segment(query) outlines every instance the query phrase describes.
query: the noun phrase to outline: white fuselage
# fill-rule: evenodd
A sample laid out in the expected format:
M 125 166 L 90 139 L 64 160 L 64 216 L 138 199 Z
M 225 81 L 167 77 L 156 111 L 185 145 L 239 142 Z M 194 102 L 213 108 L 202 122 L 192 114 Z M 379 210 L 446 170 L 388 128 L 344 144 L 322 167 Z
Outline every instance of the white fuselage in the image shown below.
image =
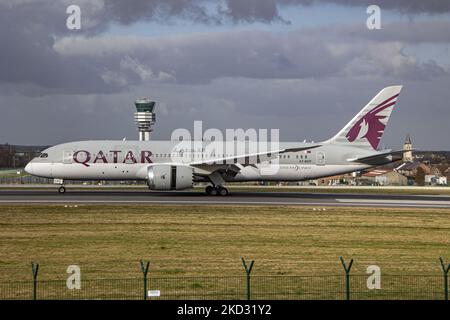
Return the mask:
M 70 180 L 147 180 L 147 167 L 153 164 L 171 164 L 190 165 L 195 163 L 194 172 L 199 175 L 207 175 L 212 167 L 219 168 L 229 166 L 229 161 L 219 161 L 213 164 L 203 165 L 197 164 L 213 158 L 230 158 L 240 152 L 226 152 L 211 154 L 203 145 L 197 149 L 185 150 L 181 152 L 175 147 L 179 142 L 167 141 L 150 141 L 146 142 L 134 141 L 83 141 L 58 145 L 43 151 L 44 157 L 36 158 L 27 165 L 26 171 L 34 175 L 50 178 Z M 357 148 L 332 145 L 325 145 L 320 147 L 306 151 L 281 153 L 262 159 L 250 159 L 247 164 L 236 164 L 239 169 L 236 175 L 225 177 L 225 181 L 301 181 L 362 170 L 370 167 L 369 165 L 351 162 L 348 159 L 366 155 L 367 151 Z M 286 148 L 302 146 L 309 146 L 305 143 L 295 143 L 280 143 L 280 147 Z

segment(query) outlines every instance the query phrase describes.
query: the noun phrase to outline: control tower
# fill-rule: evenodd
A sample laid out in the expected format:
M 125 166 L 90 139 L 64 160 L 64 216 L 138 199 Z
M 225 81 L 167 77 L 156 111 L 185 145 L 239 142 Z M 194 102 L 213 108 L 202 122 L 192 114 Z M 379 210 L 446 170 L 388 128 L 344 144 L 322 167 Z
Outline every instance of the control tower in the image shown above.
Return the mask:
M 135 101 L 136 111 L 134 114 L 134 120 L 138 127 L 139 133 L 139 141 L 146 141 L 150 140 L 150 133 L 152 132 L 153 128 L 152 128 L 156 120 L 156 116 L 154 112 L 155 105 L 156 103 L 148 98 L 142 98 Z

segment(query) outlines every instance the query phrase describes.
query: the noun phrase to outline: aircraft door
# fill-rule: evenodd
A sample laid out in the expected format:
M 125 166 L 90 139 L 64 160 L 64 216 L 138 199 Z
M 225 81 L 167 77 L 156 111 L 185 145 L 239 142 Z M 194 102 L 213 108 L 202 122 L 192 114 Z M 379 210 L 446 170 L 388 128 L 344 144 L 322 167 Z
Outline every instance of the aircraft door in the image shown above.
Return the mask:
M 325 160 L 325 153 L 323 152 L 317 152 L 316 155 L 316 165 L 325 165 L 326 161 Z
M 64 150 L 63 153 L 63 163 L 66 164 L 71 164 L 73 161 L 73 151 L 71 150 Z

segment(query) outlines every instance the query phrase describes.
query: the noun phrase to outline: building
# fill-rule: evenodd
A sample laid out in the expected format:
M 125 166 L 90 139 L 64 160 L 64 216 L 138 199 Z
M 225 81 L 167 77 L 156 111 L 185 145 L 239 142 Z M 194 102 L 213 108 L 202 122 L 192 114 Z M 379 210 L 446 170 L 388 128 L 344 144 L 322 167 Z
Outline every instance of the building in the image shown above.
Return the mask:
M 428 185 L 447 185 L 447 173 L 448 169 L 446 165 L 445 166 L 439 165 L 433 165 L 431 166 L 430 167 L 430 171 L 425 175 L 424 180 L 425 184 Z
M 344 185 L 348 185 L 352 184 L 353 180 L 352 176 L 347 174 L 343 175 L 339 175 L 322 178 L 316 180 L 315 184 L 319 186 L 333 186 Z
M 427 175 L 425 175 L 424 180 L 425 184 L 428 185 L 435 185 L 446 186 L 447 184 L 447 177 L 445 176 Z
M 413 162 L 412 145 L 410 136 L 409 133 L 406 137 L 405 142 L 403 148 L 403 150 L 408 150 L 408 151 L 403 153 L 403 162 Z
M 403 163 L 395 169 L 397 172 L 407 177 L 415 177 L 417 173 L 418 168 L 421 167 L 425 174 L 430 174 L 431 172 L 431 168 L 427 165 L 423 163 L 417 162 L 419 161 L 416 161 L 412 162 L 407 162 Z
M 139 134 L 139 141 L 146 141 L 150 140 L 150 135 L 153 130 L 153 126 L 156 120 L 156 116 L 154 112 L 155 105 L 155 101 L 152 101 L 148 98 L 142 98 L 135 101 L 136 111 L 134 115 L 135 122 L 138 128 Z
M 384 169 L 375 169 L 368 172 L 362 174 L 359 180 L 359 185 L 367 185 L 388 186 L 404 186 L 408 185 L 408 178 L 405 176 L 394 170 Z
M 429 173 L 430 175 L 441 176 L 443 175 L 443 173 L 439 167 L 440 166 L 435 165 L 431 165 L 430 167 L 430 171 Z
M 447 183 L 450 182 L 450 167 L 449 167 L 443 172 L 445 173 L 443 173 L 446 178 L 447 178 Z

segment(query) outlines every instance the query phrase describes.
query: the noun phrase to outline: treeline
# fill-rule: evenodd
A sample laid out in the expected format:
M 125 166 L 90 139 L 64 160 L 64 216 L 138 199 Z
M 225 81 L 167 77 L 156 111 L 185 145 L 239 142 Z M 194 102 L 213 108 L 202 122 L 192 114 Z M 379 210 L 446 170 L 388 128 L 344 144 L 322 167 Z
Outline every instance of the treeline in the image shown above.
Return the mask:
M 41 150 L 42 150 L 48 147 L 44 146 L 24 146 L 4 144 L 0 146 L 0 168 L 3 169 L 18 168 L 22 168 L 32 159 L 39 154 Z

